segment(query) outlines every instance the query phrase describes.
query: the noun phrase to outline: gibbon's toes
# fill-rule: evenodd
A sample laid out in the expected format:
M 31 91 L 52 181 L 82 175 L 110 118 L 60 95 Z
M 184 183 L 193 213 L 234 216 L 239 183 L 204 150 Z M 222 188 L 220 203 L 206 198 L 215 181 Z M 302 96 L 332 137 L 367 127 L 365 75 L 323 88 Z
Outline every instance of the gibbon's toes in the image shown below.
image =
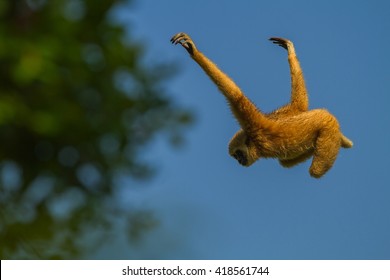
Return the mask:
M 181 44 L 192 56 L 195 48 L 195 46 L 191 38 L 185 33 L 181 32 L 172 37 L 170 41 L 172 42 L 170 43 L 177 45 L 177 44 Z
M 288 49 L 289 44 L 290 44 L 292 43 L 288 40 L 283 38 L 273 37 L 271 37 L 269 40 L 273 42 L 273 43 L 278 45 L 286 49 L 287 51 Z

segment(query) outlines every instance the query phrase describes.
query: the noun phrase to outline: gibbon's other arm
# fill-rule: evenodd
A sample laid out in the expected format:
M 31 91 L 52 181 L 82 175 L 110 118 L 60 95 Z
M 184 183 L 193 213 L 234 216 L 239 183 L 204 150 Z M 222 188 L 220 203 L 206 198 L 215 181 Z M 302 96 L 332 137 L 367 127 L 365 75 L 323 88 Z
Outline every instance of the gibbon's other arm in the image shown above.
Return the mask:
M 276 110 L 269 115 L 269 117 L 280 116 L 294 115 L 303 112 L 308 111 L 309 104 L 306 86 L 303 74 L 299 61 L 295 52 L 295 49 L 293 44 L 290 40 L 282 38 L 273 37 L 269 39 L 269 40 L 287 50 L 288 54 L 288 60 L 290 69 L 291 83 L 291 96 L 290 103 Z
M 238 121 L 241 127 L 249 133 L 254 127 L 258 127 L 272 126 L 272 121 L 268 120 L 242 92 L 238 86 L 210 60 L 202 53 L 197 49 L 192 39 L 186 33 L 179 33 L 172 37 L 171 42 L 176 45 L 179 44 L 183 46 L 191 56 L 200 66 L 216 85 L 227 99 L 234 115 Z
M 275 119 L 282 117 L 290 116 L 299 114 L 299 113 L 308 111 L 309 102 L 308 100 L 308 96 L 302 69 L 301 69 L 299 61 L 297 57 L 293 43 L 289 40 L 283 38 L 273 37 L 268 40 L 282 47 L 288 51 L 288 60 L 290 68 L 291 82 L 291 98 L 290 103 L 278 109 L 267 115 L 268 118 Z M 345 136 L 346 135 L 341 134 L 341 147 L 346 148 L 350 148 L 353 146 L 353 142 Z M 300 157 L 301 161 L 292 161 L 287 164 L 281 164 L 284 166 L 292 166 L 291 162 L 298 163 L 310 157 L 307 155 Z

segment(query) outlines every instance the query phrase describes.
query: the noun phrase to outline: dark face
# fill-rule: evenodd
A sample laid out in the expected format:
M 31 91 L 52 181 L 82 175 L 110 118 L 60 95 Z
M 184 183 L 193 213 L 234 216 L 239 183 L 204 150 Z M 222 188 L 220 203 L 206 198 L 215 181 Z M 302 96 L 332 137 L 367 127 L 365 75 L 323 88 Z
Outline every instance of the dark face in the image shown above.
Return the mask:
M 241 165 L 246 166 L 248 164 L 248 160 L 246 156 L 242 151 L 238 149 L 238 151 L 237 149 L 233 155 L 232 155 Z
M 256 147 L 244 131 L 241 129 L 234 135 L 229 144 L 229 154 L 238 161 L 239 164 L 243 166 L 248 167 L 254 163 L 255 161 L 259 159 L 258 153 Z

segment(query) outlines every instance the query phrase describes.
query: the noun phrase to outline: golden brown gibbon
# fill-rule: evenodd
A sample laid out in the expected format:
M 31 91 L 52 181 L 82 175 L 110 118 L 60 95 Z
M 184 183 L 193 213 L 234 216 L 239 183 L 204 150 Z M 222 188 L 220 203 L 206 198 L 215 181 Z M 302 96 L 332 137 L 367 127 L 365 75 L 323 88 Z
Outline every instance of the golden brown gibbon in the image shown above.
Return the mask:
M 302 71 L 294 49 L 293 43 L 287 39 L 279 38 L 270 38 L 271 41 L 287 50 L 291 76 L 291 98 L 290 103 L 268 114 L 262 112 L 247 98 L 236 84 L 211 61 L 197 49 L 192 39 L 186 33 L 179 33 L 171 38 L 171 43 L 182 45 L 190 55 L 200 66 L 216 85 L 226 98 L 234 115 L 242 128 L 234 136 L 229 144 L 229 154 L 237 160 L 242 166 L 250 166 L 261 157 L 268 158 L 278 158 L 281 165 L 285 167 L 291 167 L 314 156 L 309 171 L 311 176 L 318 178 L 322 176 L 331 168 L 335 161 L 340 148 L 351 148 L 354 143 L 341 133 L 337 119 L 325 109 L 308 110 L 308 97 Z

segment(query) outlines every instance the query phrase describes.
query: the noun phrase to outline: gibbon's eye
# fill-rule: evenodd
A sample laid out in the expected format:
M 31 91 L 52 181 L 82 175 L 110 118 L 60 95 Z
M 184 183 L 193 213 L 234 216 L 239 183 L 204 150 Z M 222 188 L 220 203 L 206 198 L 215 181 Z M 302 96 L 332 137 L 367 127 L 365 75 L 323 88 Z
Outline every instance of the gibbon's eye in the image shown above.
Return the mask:
M 233 156 L 240 164 L 245 166 L 246 164 L 247 166 L 248 161 L 246 157 L 242 151 L 241 150 L 237 150 L 233 155 Z

